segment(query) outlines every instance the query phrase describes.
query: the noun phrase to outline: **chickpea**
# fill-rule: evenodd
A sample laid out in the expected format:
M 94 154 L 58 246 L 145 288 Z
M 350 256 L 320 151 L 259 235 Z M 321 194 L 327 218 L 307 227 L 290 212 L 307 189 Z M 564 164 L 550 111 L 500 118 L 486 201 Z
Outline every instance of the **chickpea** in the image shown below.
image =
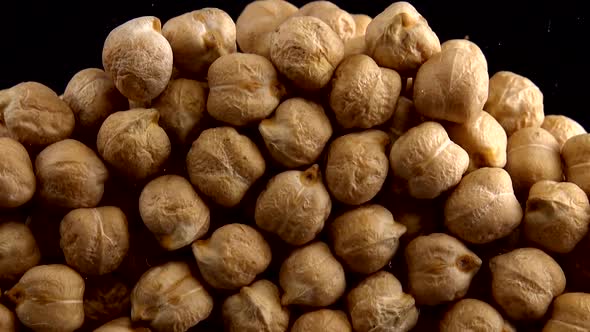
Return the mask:
M 9 309 L 4 306 L 5 305 L 0 304 L 0 330 L 7 332 L 16 332 L 18 324 L 14 315 Z
M 561 149 L 567 140 L 572 137 L 577 135 L 586 134 L 586 130 L 579 123 L 572 119 L 563 115 L 546 115 L 542 124 L 541 127 L 551 133 L 558 142 Z
M 293 325 L 291 332 L 353 332 L 349 321 L 345 313 L 339 310 L 321 309 L 315 311 L 307 312 L 298 318 Z
M 500 313 L 490 305 L 482 301 L 475 299 L 463 299 L 452 306 L 452 308 L 446 312 L 443 319 L 440 324 L 440 332 L 461 332 L 470 329 L 471 331 L 494 332 L 504 332 L 513 331 L 508 322 L 505 321 Z
M 294 14 L 294 16 L 310 16 L 318 18 L 330 26 L 330 27 L 340 38 L 345 43 L 355 36 L 356 32 L 356 24 L 354 18 L 350 14 L 343 10 L 333 3 L 329 1 L 311 1 L 300 8 L 299 11 Z
M 590 163 L 588 163 L 588 158 L 590 155 L 590 134 L 582 134 L 573 137 L 567 140 L 562 149 L 561 154 L 563 158 L 566 176 L 567 181 L 574 183 L 580 187 L 588 195 L 590 195 Z
M 366 39 L 365 39 L 367 27 L 371 23 L 372 19 L 370 16 L 362 14 L 353 14 L 352 17 L 355 23 L 355 32 L 354 36 L 345 42 L 345 58 L 352 55 L 359 54 L 364 54 L 367 50 L 366 43 Z
M 0 156 L 4 156 L 0 160 L 0 208 L 16 208 L 23 205 L 32 199 L 36 190 L 36 180 L 31 160 L 27 151 L 24 146 L 14 139 L 7 137 L 0 137 Z
M 38 264 L 41 258 L 41 253 L 34 237 L 28 226 L 19 222 L 8 221 L 0 223 L 0 281 L 5 282 L 13 282 L 19 279 L 24 273 Z
M 543 328 L 543 332 L 566 332 L 585 331 L 590 330 L 590 318 L 588 314 L 588 309 L 590 306 L 590 294 L 575 292 L 570 293 L 565 293 L 559 296 L 554 300 L 552 316 Z

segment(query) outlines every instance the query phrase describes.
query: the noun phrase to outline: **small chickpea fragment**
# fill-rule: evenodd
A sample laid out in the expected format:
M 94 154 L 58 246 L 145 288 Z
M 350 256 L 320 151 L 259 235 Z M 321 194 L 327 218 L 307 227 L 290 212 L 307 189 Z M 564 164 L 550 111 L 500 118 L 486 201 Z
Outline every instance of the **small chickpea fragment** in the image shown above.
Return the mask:
M 449 231 L 464 241 L 476 244 L 488 243 L 507 236 L 520 225 L 523 215 L 522 208 L 513 191 L 511 178 L 507 172 L 500 168 L 481 168 L 471 173 L 467 174 L 453 191 L 447 200 L 444 207 L 445 225 Z
M 196 186 L 199 190 L 218 204 L 227 207 L 233 207 L 240 203 L 248 190 L 265 172 L 266 166 L 264 159 L 254 142 L 231 127 L 218 127 L 205 130 L 193 143 L 187 157 L 187 168 L 191 183 Z
M 431 233 L 433 234 L 418 237 L 411 241 L 406 248 L 405 253 L 408 271 L 409 290 L 418 303 L 431 306 L 453 301 L 464 297 L 468 290 L 472 280 L 481 267 L 482 261 L 476 254 L 471 251 L 457 239 L 444 233 Z
M 270 263 L 272 258 L 270 246 L 258 231 L 247 225 L 234 223 L 225 225 L 213 232 L 210 238 L 206 240 L 198 240 L 192 244 L 192 250 L 195 257 L 201 274 L 207 283 L 215 288 L 233 290 L 248 285 L 255 280 L 256 276 L 264 272 Z
M 255 54 L 233 53 L 220 57 L 211 64 L 208 71 L 209 94 L 207 101 L 207 111 L 213 118 L 235 126 L 242 126 L 263 120 L 271 114 L 279 104 L 284 93 L 284 89 L 278 78 L 277 72 L 270 61 L 266 58 Z
M 140 108 L 127 111 L 114 113 L 105 120 L 100 129 L 97 136 L 97 145 L 98 151 L 102 158 L 123 175 L 135 180 L 141 180 L 156 174 L 167 160 L 171 153 L 171 143 L 165 131 L 158 125 L 159 115 L 157 109 L 145 109 Z
M 524 233 L 527 239 L 550 251 L 564 254 L 572 251 L 588 232 L 590 221 L 590 203 L 586 194 L 576 185 L 569 182 L 539 181 L 531 187 L 526 205 L 526 211 L 524 219 Z
M 300 98 L 292 98 L 284 101 L 279 105 L 272 117 L 261 121 L 258 127 L 265 144 L 273 159 L 282 165 L 289 168 L 295 168 L 313 163 L 319 158 L 333 132 L 332 126 L 321 105 L 315 102 Z
M 270 180 L 266 188 L 260 195 L 256 203 L 255 218 L 257 226 L 266 231 L 277 234 L 282 240 L 292 245 L 299 246 L 312 241 L 324 227 L 325 222 L 330 214 L 332 206 L 330 196 L 322 181 L 318 164 L 314 165 L 304 171 L 290 170 L 277 175 Z
M 4 283 L 5 281 L 13 282 L 19 279 L 24 273 L 38 264 L 41 258 L 41 253 L 34 237 L 28 226 L 19 222 L 7 221 L 0 223 L 0 282 Z
M 24 145 L 45 146 L 69 138 L 74 129 L 75 121 L 74 114 L 68 105 L 50 88 L 40 83 L 34 82 L 24 82 L 5 90 L 0 90 L 0 134 L 5 130 L 7 136 L 14 138 Z
M 567 140 L 562 149 L 561 154 L 563 158 L 566 176 L 567 181 L 574 183 L 580 187 L 588 195 L 590 195 L 590 162 L 588 162 L 590 155 L 590 134 L 582 134 L 573 137 Z
M 345 274 L 342 266 L 333 256 L 327 244 L 320 242 L 315 242 L 306 246 L 294 250 L 282 264 L 279 273 L 279 278 L 281 287 L 284 291 L 281 301 L 281 305 L 302 305 L 316 307 L 321 307 L 328 306 L 334 303 L 344 294 L 346 286 Z
M 207 233 L 210 223 L 210 212 L 208 208 L 195 191 L 189 181 L 178 175 L 164 175 L 153 180 L 146 185 L 140 194 L 139 203 L 139 209 L 140 215 L 145 225 L 154 235 L 162 247 L 167 250 L 175 250 L 189 245 Z
M 291 332 L 353 332 L 349 321 L 345 313 L 339 310 L 321 309 L 315 311 L 307 312 L 298 318 L 293 325 Z
M 561 149 L 567 140 L 572 137 L 577 135 L 586 134 L 586 129 L 574 120 L 566 116 L 562 115 L 546 115 L 542 124 L 541 127 L 551 133 L 555 138 L 559 144 L 560 148 Z
M 516 131 L 513 135 L 508 138 L 507 151 L 507 161 L 505 168 L 510 175 L 512 179 L 514 190 L 518 195 L 527 193 L 533 184 L 542 180 L 550 180 L 560 182 L 563 178 L 562 164 L 559 144 L 551 134 L 545 130 L 539 127 L 527 127 Z
M 76 272 L 67 266 L 59 264 L 52 265 L 41 265 L 33 267 L 25 273 L 16 285 L 6 293 L 7 298 L 16 305 L 16 314 L 22 324 L 36 332 L 72 332 L 80 328 L 84 321 L 83 295 L 85 288 L 84 279 Z
M 340 257 L 347 267 L 354 272 L 369 274 L 376 272 L 385 266 L 392 258 L 398 249 L 400 238 L 406 231 L 406 227 L 394 221 L 393 215 L 385 208 L 379 205 L 374 204 L 360 207 L 345 213 L 336 218 L 331 225 L 331 234 L 335 255 Z
M 70 209 L 96 207 L 103 197 L 105 183 L 109 176 L 107 168 L 94 151 L 79 141 L 68 139 L 50 145 L 40 152 L 35 161 L 35 166 L 38 183 L 38 193 L 45 202 L 56 206 Z
M 543 95 L 539 88 L 531 81 L 527 78 L 511 72 L 505 71 L 500 71 L 493 75 L 489 81 L 489 95 L 484 107 L 484 110 L 491 114 L 502 126 L 509 137 L 518 130 L 527 127 L 540 127 L 544 120 L 544 114 Z
M 575 332 L 590 331 L 590 315 L 588 314 L 590 307 L 590 294 L 586 293 L 573 292 L 571 293 L 565 293 L 557 297 L 553 303 L 553 309 L 551 317 L 543 328 L 542 332 Z
M 267 280 L 259 280 L 248 286 L 241 288 L 239 293 L 229 297 L 223 302 L 222 313 L 226 327 L 225 331 L 234 332 L 257 332 L 261 331 L 272 332 L 286 332 L 289 324 L 289 310 L 281 305 L 279 290 L 273 283 Z M 256 311 L 255 315 L 251 314 Z
M 334 71 L 344 56 L 344 44 L 338 35 L 328 25 L 318 18 L 309 16 L 295 16 L 286 20 L 276 29 L 271 38 L 270 57 L 277 70 L 301 89 L 313 91 L 319 90 L 329 83 Z
M 0 330 L 6 332 L 16 332 L 17 330 L 18 324 L 16 319 L 13 313 L 7 308 L 4 305 L 0 304 Z
M 330 93 L 330 105 L 340 125 L 345 128 L 370 128 L 384 123 L 390 119 L 394 113 L 397 101 L 401 91 L 401 78 L 398 73 L 391 69 L 381 68 L 368 56 L 360 54 L 351 56 L 343 60 L 337 68 L 332 79 L 332 89 Z
M 217 58 L 237 51 L 236 38 L 236 27 L 234 22 L 230 16 L 223 10 L 216 8 L 203 8 L 203 9 L 192 11 L 170 19 L 164 25 L 162 29 L 163 36 L 167 39 L 171 46 L 174 56 L 174 65 L 179 71 L 200 77 L 204 77 L 207 73 L 207 69 Z
M 466 151 L 449 139 L 448 135 L 443 126 L 435 122 L 428 121 L 410 129 L 393 144 L 389 159 L 394 174 L 408 181 L 408 188 L 411 196 L 421 199 L 432 199 L 459 183 L 469 164 L 469 157 Z
M 566 282 L 564 272 L 555 260 L 541 250 L 533 248 L 522 248 L 494 257 L 489 261 L 492 277 L 492 294 L 495 300 L 505 312 L 507 316 L 515 320 L 534 320 L 542 318 L 548 309 L 554 297 L 559 295 L 564 291 Z
M 23 145 L 14 139 L 7 137 L 0 137 L 0 167 L 0 209 L 12 208 L 16 208 L 23 205 L 32 199 L 36 190 L 36 180 L 31 160 L 27 151 Z
M 173 63 L 173 52 L 171 46 L 161 32 L 161 23 L 158 18 L 151 16 L 145 16 L 132 19 L 118 26 L 109 33 L 104 43 L 102 54 L 102 61 L 105 72 L 109 74 L 118 90 L 127 98 L 139 102 L 144 102 L 152 100 L 164 91 L 172 75 Z
M 213 308 L 213 300 L 198 280 L 192 275 L 189 265 L 183 262 L 172 261 L 152 268 L 143 274 L 133 289 L 131 296 L 131 320 L 136 323 L 143 322 L 148 323 L 154 332 L 184 332 L 209 316 Z
M 335 4 L 329 1 L 311 1 L 300 8 L 299 11 L 294 14 L 294 16 L 308 16 L 317 17 L 328 25 L 340 38 L 345 43 L 356 35 L 356 24 L 354 18 L 347 12 L 341 9 Z
M 243 10 L 237 19 L 236 24 L 236 30 L 237 42 L 242 52 L 256 54 L 270 58 L 270 46 L 272 34 L 276 28 L 288 18 L 297 12 L 298 8 L 286 1 L 278 0 L 262 0 L 250 2 Z
M 355 33 L 353 37 L 345 41 L 345 58 L 351 55 L 360 54 L 364 54 L 366 51 L 366 31 L 369 24 L 371 23 L 372 19 L 370 16 L 362 14 L 353 14 L 352 17 L 355 23 Z
M 415 73 L 422 64 L 435 54 L 441 52 L 441 47 L 439 39 L 429 26 L 425 18 L 419 14 L 415 8 L 408 2 L 400 1 L 392 4 L 374 18 L 368 26 L 366 32 L 367 54 L 373 58 L 380 66 L 393 69 L 403 75 Z
M 135 328 L 133 327 L 131 319 L 127 317 L 120 317 L 122 318 L 115 319 L 109 322 L 94 330 L 93 332 L 150 332 L 149 328 L 139 327 Z
M 333 196 L 339 201 L 349 205 L 360 205 L 369 201 L 375 197 L 381 189 L 387 177 L 389 166 L 388 158 L 385 151 L 390 141 L 388 135 L 383 131 L 371 129 L 365 131 L 344 135 L 334 140 L 330 145 L 325 173 L 327 185 Z
M 401 284 L 393 274 L 384 271 L 380 271 L 366 278 L 350 291 L 347 297 L 347 305 L 355 332 L 367 332 L 378 331 L 386 332 L 391 331 L 408 332 L 417 324 L 419 313 L 416 307 L 414 298 L 410 295 L 403 292 Z
M 440 332 L 462 332 L 467 330 L 471 331 L 492 332 L 507 332 L 512 331 L 511 326 L 505 321 L 500 313 L 490 305 L 482 301 L 475 299 L 463 299 L 452 306 L 452 308 L 446 312 L 443 319 L 440 324 Z

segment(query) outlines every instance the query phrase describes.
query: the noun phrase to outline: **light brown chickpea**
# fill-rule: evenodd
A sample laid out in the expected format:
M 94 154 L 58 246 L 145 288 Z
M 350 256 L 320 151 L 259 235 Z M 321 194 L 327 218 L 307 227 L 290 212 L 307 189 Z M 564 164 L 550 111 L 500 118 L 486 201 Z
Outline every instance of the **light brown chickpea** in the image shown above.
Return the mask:
M 590 157 L 590 134 L 582 134 L 573 137 L 567 140 L 562 149 L 561 153 L 564 163 L 566 179 L 570 182 L 574 183 L 580 187 L 588 195 L 590 195 L 590 164 L 587 159 Z
M 308 312 L 300 316 L 294 323 L 291 332 L 352 332 L 351 326 L 346 314 L 342 311 L 338 310 L 322 309 L 314 311 Z
M 139 209 L 140 215 L 145 225 L 154 235 L 162 247 L 167 250 L 175 250 L 189 245 L 204 235 L 209 230 L 210 220 L 210 212 L 208 208 L 195 191 L 189 181 L 178 175 L 164 175 L 153 180 L 146 185 L 139 196 Z
M 330 105 L 340 125 L 344 128 L 370 128 L 384 123 L 390 119 L 394 113 L 397 101 L 401 91 L 401 78 L 398 73 L 393 70 L 379 67 L 376 62 L 367 55 L 360 54 L 351 56 L 343 60 L 337 68 L 332 79 L 332 89 L 330 93 Z
M 346 282 L 344 270 L 342 266 L 331 253 L 328 245 L 322 242 L 315 242 L 306 246 L 294 250 L 284 262 L 282 263 L 279 274 L 280 285 L 284 292 L 281 301 L 281 305 L 302 305 L 314 307 L 321 307 L 328 306 L 334 303 L 344 294 L 346 286 Z
M 586 134 L 586 129 L 574 120 L 566 116 L 562 115 L 546 115 L 542 124 L 541 127 L 551 133 L 558 142 L 561 149 L 567 140 L 572 137 L 577 135 Z
M 41 258 L 41 253 L 34 237 L 28 226 L 19 222 L 8 221 L 0 223 L 0 282 L 13 282 L 17 280 L 27 271 L 38 264 Z
M 353 37 L 345 41 L 345 58 L 352 55 L 359 54 L 364 54 L 367 50 L 366 43 L 366 39 L 365 39 L 367 27 L 371 23 L 372 19 L 370 16 L 363 14 L 352 14 L 352 17 L 355 23 L 355 33 Z
M 7 298 L 16 305 L 16 314 L 22 324 L 36 332 L 72 332 L 81 327 L 84 321 L 83 295 L 85 288 L 84 279 L 72 269 L 64 265 L 55 264 L 53 265 L 42 265 L 36 266 L 27 271 L 15 286 L 6 293 Z
M 389 158 L 392 170 L 394 174 L 408 181 L 408 189 L 411 196 L 421 199 L 431 199 L 435 198 L 445 191 L 453 187 L 459 183 L 469 164 L 469 155 L 458 145 L 450 140 L 443 126 L 435 122 L 428 121 L 410 129 L 393 144 Z
M 257 226 L 266 231 L 277 234 L 283 241 L 296 246 L 305 244 L 313 240 L 322 230 L 330 214 L 332 206 L 330 196 L 323 183 L 318 165 L 314 165 L 304 171 L 291 170 L 281 173 L 272 178 L 267 185 L 266 189 L 260 194 L 256 203 L 255 218 Z
M 468 329 L 472 331 L 489 332 L 508 332 L 513 330 L 509 323 L 505 321 L 500 313 L 490 305 L 482 301 L 475 299 L 463 299 L 454 304 L 445 314 L 443 319 L 440 323 L 440 332 L 462 332 Z
M 480 61 L 482 65 L 484 65 L 487 71 L 488 66 L 487 64 L 487 60 L 485 56 L 481 50 L 476 44 L 472 42 L 467 39 L 452 39 L 448 40 L 441 44 L 441 51 L 449 50 L 450 49 L 457 48 L 466 50 L 470 52 Z
M 270 57 L 277 70 L 299 88 L 304 90 L 315 91 L 321 89 L 329 83 L 334 71 L 344 56 L 344 44 L 338 35 L 328 25 L 318 18 L 309 16 L 296 16 L 287 19 L 276 29 L 271 38 Z
M 111 114 L 103 123 L 97 135 L 97 145 L 98 151 L 102 158 L 120 173 L 134 180 L 141 180 L 156 174 L 167 160 L 171 153 L 171 143 L 165 131 L 158 125 L 159 115 L 157 109 L 143 109 L 139 108 Z
M 203 9 L 192 11 L 170 19 L 164 25 L 162 29 L 163 36 L 167 39 L 171 46 L 174 56 L 174 65 L 180 72 L 184 72 L 201 77 L 205 76 L 209 67 L 217 58 L 237 51 L 236 38 L 236 25 L 230 16 L 223 10 L 216 8 L 203 8 Z
M 229 297 L 223 302 L 222 311 L 222 315 L 224 319 L 225 331 L 234 332 L 257 332 L 261 331 L 274 332 L 286 332 L 289 324 L 289 310 L 281 305 L 279 290 L 273 283 L 267 280 L 259 280 L 248 286 L 241 288 L 240 292 Z M 256 315 L 251 314 L 256 311 Z
M 102 63 L 106 73 L 108 73 L 117 88 L 126 98 L 140 102 L 150 101 L 164 91 L 172 75 L 173 63 L 173 50 L 162 34 L 160 20 L 152 16 L 143 16 L 128 21 L 118 26 L 109 33 L 104 43 L 102 54 Z
M 239 204 L 251 186 L 265 173 L 266 165 L 263 157 L 254 142 L 231 127 L 218 127 L 205 130 L 193 143 L 187 157 L 187 169 L 191 183 L 197 187 L 204 194 L 209 197 L 216 203 L 225 207 L 232 207 Z
M 441 47 L 439 39 L 429 26 L 425 18 L 419 14 L 415 8 L 407 2 L 401 1 L 392 4 L 374 18 L 368 26 L 366 32 L 367 53 L 381 66 L 393 69 L 403 75 L 415 73 L 422 64 L 435 54 L 441 52 Z
M 553 309 L 551 317 L 545 325 L 542 331 L 545 332 L 569 332 L 586 331 L 590 330 L 590 317 L 588 314 L 588 308 L 590 308 L 590 294 L 577 292 L 573 292 L 569 293 L 565 293 L 557 297 L 553 303 Z
M 5 305 L 0 304 L 0 330 L 6 332 L 16 332 L 17 330 L 18 324 L 16 319 L 14 313 L 4 306 Z
M 542 318 L 548 309 L 554 297 L 559 295 L 565 290 L 566 279 L 563 271 L 556 261 L 541 250 L 533 248 L 521 248 L 492 258 L 489 263 L 492 275 L 492 294 L 495 300 L 505 312 L 507 316 L 515 320 L 534 320 Z
M 150 332 L 149 328 L 141 327 L 133 327 L 131 319 L 128 317 L 123 317 L 112 320 L 101 326 L 92 332 Z
M 109 172 L 104 164 L 94 151 L 79 141 L 68 139 L 53 144 L 45 148 L 37 157 L 35 161 L 36 176 L 38 181 L 38 194 L 47 203 L 58 207 L 72 209 L 94 207 L 98 205 L 104 195 L 104 186 L 109 176 Z
M 207 111 L 214 119 L 236 126 L 242 126 L 260 121 L 269 116 L 276 108 L 285 92 L 283 87 L 278 78 L 278 74 L 270 61 L 266 58 L 257 54 L 232 53 L 220 57 L 212 63 L 209 68 L 207 77 L 209 86 L 209 93 L 207 101 Z
M 28 153 L 24 146 L 14 139 L 7 137 L 0 137 L 0 156 L 3 156 L 0 160 L 0 208 L 16 208 L 23 205 L 32 199 L 36 190 L 36 179 L 33 170 L 33 166 Z
M 272 117 L 261 121 L 258 128 L 268 150 L 275 161 L 288 168 L 295 168 L 313 163 L 319 158 L 333 132 L 332 126 L 321 105 L 315 102 L 297 97 L 285 100 L 278 107 Z
M 359 273 L 368 274 L 376 272 L 385 266 L 392 258 L 398 249 L 400 238 L 406 231 L 406 227 L 394 221 L 393 214 L 381 205 L 372 204 L 363 206 L 346 212 L 335 219 L 331 225 L 331 236 L 335 253 L 351 271 Z
M 310 16 L 318 18 L 330 26 L 330 27 L 340 38 L 345 43 L 355 36 L 356 32 L 356 24 L 353 16 L 341 9 L 335 4 L 329 1 L 311 1 L 302 6 L 293 16 Z
M 588 232 L 590 221 L 590 203 L 586 194 L 576 185 L 569 182 L 539 181 L 531 187 L 526 205 L 526 211 L 524 219 L 524 233 L 527 239 L 550 251 L 564 254 L 572 251 Z
M 0 128 L 5 127 L 0 132 L 5 131 L 2 135 L 12 137 L 24 145 L 45 146 L 67 138 L 72 134 L 75 124 L 74 114 L 68 105 L 50 88 L 40 83 L 34 82 L 24 82 L 5 90 L 0 90 Z
M 449 231 L 461 239 L 470 243 L 481 244 L 488 243 L 506 237 L 520 225 L 523 215 L 522 208 L 514 193 L 511 179 L 508 173 L 500 168 L 481 168 L 465 176 L 446 201 L 444 210 L 445 224 Z
M 154 332 L 183 332 L 196 325 L 211 314 L 213 307 L 213 299 L 198 280 L 192 275 L 189 265 L 183 262 L 173 261 L 151 268 L 143 274 L 133 289 L 131 296 L 131 320 L 136 323 L 142 322 L 147 323 Z
M 381 189 L 387 177 L 389 166 L 386 149 L 389 144 L 389 136 L 383 131 L 371 129 L 366 131 L 348 134 L 335 139 L 330 145 L 325 172 L 327 185 L 335 199 L 349 205 L 360 205 L 369 201 L 375 197 Z
M 392 331 L 407 332 L 413 329 L 418 320 L 419 313 L 416 307 L 414 298 L 410 295 L 403 292 L 401 284 L 393 274 L 384 271 L 380 271 L 366 278 L 350 291 L 347 297 L 347 305 L 351 318 L 354 331 L 360 332 L 381 331 Z
M 196 241 L 192 245 L 192 250 L 202 276 L 208 284 L 215 288 L 233 290 L 250 284 L 260 274 L 266 270 L 271 261 L 272 256 L 270 247 L 262 235 L 255 229 L 247 225 L 234 223 L 225 225 L 215 230 L 209 239 Z
M 531 81 L 527 78 L 511 72 L 505 71 L 500 71 L 493 75 L 489 81 L 489 95 L 485 105 L 484 110 L 491 114 L 502 126 L 509 137 L 518 130 L 527 127 L 540 127 L 544 120 L 544 114 L 543 95 L 539 88 Z
M 236 28 L 237 42 L 242 52 L 256 54 L 263 56 L 270 59 L 270 46 L 272 34 L 276 28 L 288 18 L 297 12 L 298 8 L 287 1 L 277 0 L 264 0 L 250 2 L 243 10 L 237 19 L 236 24 Z

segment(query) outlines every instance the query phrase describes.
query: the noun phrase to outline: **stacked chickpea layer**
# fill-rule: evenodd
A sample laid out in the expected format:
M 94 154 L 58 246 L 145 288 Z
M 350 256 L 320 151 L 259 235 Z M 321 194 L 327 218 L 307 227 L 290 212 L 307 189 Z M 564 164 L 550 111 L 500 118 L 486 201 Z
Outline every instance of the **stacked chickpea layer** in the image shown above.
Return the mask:
M 25 82 L 0 92 L 0 250 L 0 330 L 10 332 L 24 326 L 34 331 L 174 331 L 295 332 L 510 331 L 531 326 L 548 331 L 590 331 L 590 276 L 588 227 L 590 222 L 590 136 L 576 121 L 561 115 L 544 115 L 542 92 L 532 81 L 515 73 L 502 71 L 489 76 L 486 58 L 477 45 L 467 39 L 441 42 L 423 17 L 407 2 L 395 2 L 375 18 L 350 14 L 328 1 L 313 1 L 298 9 L 284 0 L 260 0 L 247 5 L 235 23 L 225 11 L 208 7 L 169 19 L 163 26 L 157 17 L 138 17 L 112 30 L 104 43 L 101 69 L 87 68 L 74 75 L 61 96 L 38 82 Z

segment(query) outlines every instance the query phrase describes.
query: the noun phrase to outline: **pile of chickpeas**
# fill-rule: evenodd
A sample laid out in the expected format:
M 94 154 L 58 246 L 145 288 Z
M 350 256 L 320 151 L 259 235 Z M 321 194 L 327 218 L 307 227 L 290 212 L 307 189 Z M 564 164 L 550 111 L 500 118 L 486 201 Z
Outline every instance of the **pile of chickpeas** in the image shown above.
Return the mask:
M 259 0 L 247 5 L 235 23 L 223 9 L 205 8 L 174 17 L 163 24 L 154 16 L 135 18 L 113 29 L 104 42 L 101 68 L 85 68 L 73 76 L 61 96 L 38 82 L 23 82 L 0 92 L 0 331 L 68 332 L 73 331 L 120 332 L 140 331 L 323 332 L 486 331 L 589 331 L 590 323 L 590 236 L 590 136 L 580 124 L 564 115 L 544 115 L 542 91 L 528 78 L 506 70 L 489 75 L 485 56 L 476 44 L 466 39 L 440 42 L 424 18 L 407 2 L 395 2 L 376 17 L 350 14 L 328 1 L 313 1 L 300 8 L 282 0 Z

